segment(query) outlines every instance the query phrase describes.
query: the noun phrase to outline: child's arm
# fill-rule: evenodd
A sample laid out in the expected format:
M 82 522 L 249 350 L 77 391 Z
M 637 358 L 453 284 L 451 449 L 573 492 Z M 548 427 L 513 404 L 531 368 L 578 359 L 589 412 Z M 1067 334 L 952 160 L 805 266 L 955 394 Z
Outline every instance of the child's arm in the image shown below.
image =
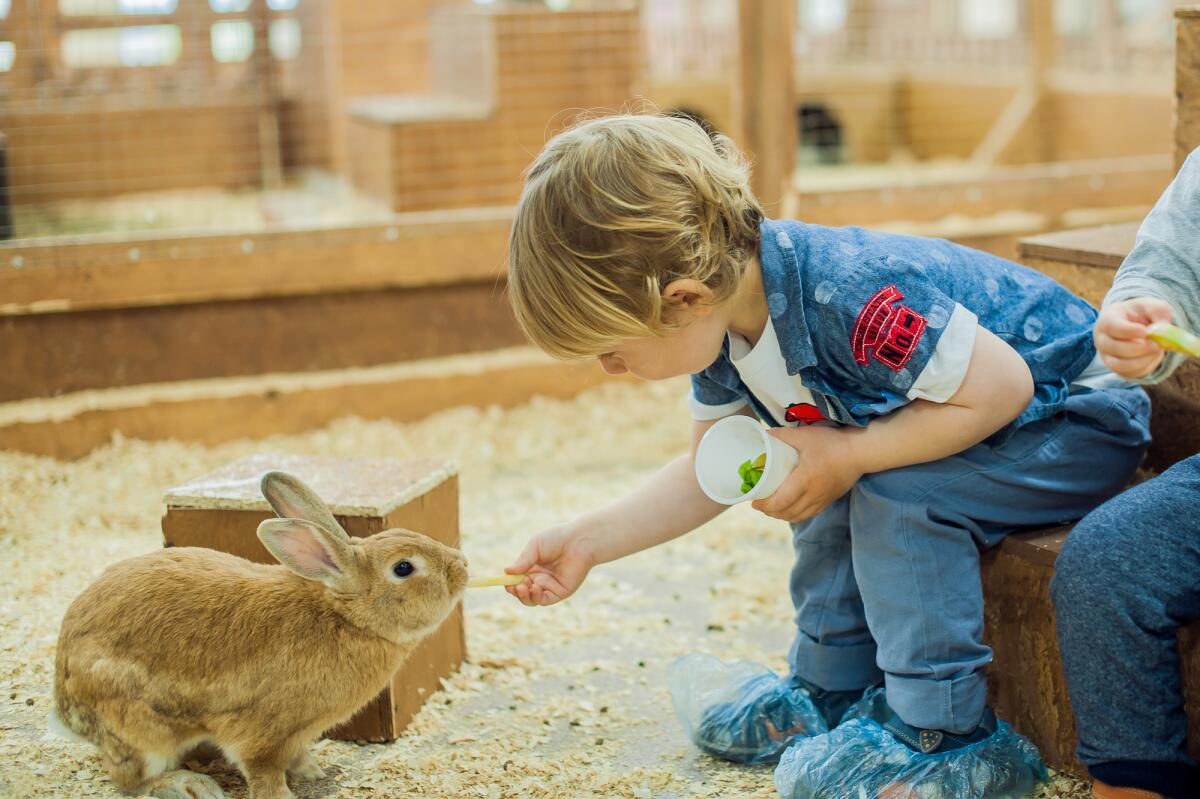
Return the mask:
M 800 463 L 773 496 L 754 502 L 754 507 L 768 515 L 793 522 L 816 515 L 847 492 L 864 474 L 945 458 L 977 444 L 1019 416 L 1033 396 L 1034 387 L 1029 368 L 1016 351 L 987 330 L 979 326 L 967 372 L 959 389 L 944 404 L 919 400 L 874 421 L 865 428 L 782 428 L 771 431 L 800 452 Z
M 1157 322 L 1172 322 L 1194 332 L 1200 324 L 1200 252 L 1195 244 L 1200 240 L 1200 149 L 1192 153 L 1139 229 L 1136 245 L 1119 270 L 1097 322 L 1095 335 L 1097 348 L 1107 365 L 1123 377 L 1157 383 L 1170 375 L 1184 358 L 1178 354 L 1167 354 L 1147 337 L 1150 326 Z
M 530 581 L 506 589 L 527 605 L 549 605 L 566 598 L 577 590 L 593 566 L 620 558 L 679 537 L 712 519 L 727 507 L 711 500 L 700 489 L 694 473 L 693 457 L 700 439 L 715 421 L 693 422 L 692 451 L 670 462 L 633 491 L 606 506 L 534 536 L 507 572 L 529 574 Z

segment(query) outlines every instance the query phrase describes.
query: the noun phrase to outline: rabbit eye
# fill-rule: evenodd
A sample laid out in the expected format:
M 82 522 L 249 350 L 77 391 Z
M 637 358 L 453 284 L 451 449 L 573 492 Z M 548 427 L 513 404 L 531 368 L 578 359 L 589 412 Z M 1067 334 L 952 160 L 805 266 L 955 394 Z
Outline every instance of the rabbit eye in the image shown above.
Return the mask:
M 400 578 L 406 578 L 415 572 L 415 568 L 411 562 L 407 561 L 400 561 L 393 566 L 393 573 Z

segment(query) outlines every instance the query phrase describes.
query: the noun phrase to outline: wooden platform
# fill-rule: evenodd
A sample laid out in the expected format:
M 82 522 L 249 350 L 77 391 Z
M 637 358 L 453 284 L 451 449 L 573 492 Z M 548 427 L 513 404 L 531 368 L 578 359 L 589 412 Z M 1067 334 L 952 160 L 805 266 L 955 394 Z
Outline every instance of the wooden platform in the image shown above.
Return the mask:
M 990 700 L 1000 715 L 1037 744 L 1046 762 L 1052 767 L 1083 775 L 1084 769 L 1075 756 L 1076 730 L 1061 664 L 1053 608 L 1048 592 L 1055 561 L 1071 529 L 1067 526 L 1014 535 L 983 557 L 983 580 L 985 595 L 985 637 L 994 650 L 994 661 L 989 670 Z M 1019 248 L 1023 262 L 1047 273 L 1094 304 L 1100 304 L 1120 264 L 1133 246 L 1137 225 L 1119 225 L 1038 236 L 1022 241 Z M 1200 433 L 1194 422 L 1200 390 L 1200 369 L 1190 363 L 1170 381 L 1151 390 L 1154 407 L 1153 431 L 1156 437 L 1146 464 L 1160 470 L 1177 460 L 1200 451 Z M 1184 684 L 1191 727 L 1189 750 L 1200 755 L 1200 624 L 1183 629 L 1180 637 L 1184 663 Z

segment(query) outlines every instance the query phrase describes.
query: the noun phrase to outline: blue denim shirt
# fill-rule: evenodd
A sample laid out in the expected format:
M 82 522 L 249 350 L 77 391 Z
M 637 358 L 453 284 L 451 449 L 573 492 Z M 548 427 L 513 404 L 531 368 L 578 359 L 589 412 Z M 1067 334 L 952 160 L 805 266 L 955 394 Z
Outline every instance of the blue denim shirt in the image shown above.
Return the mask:
M 762 223 L 759 256 L 768 308 L 789 373 L 800 376 L 825 418 L 860 427 L 909 403 L 907 393 L 932 356 L 957 303 L 973 312 L 981 325 L 1012 346 L 1028 364 L 1036 387 L 1032 402 L 1014 422 L 992 438 L 1002 440 L 1020 426 L 1053 415 L 1063 407 L 1073 381 L 1096 356 L 1091 330 L 1097 316 L 1095 309 L 1046 276 L 1015 263 L 946 241 L 875 232 L 856 227 L 832 228 L 795 222 L 766 220 Z M 730 359 L 727 341 L 716 361 L 691 378 L 697 401 L 712 406 L 747 400 L 767 423 L 776 424 L 741 380 Z

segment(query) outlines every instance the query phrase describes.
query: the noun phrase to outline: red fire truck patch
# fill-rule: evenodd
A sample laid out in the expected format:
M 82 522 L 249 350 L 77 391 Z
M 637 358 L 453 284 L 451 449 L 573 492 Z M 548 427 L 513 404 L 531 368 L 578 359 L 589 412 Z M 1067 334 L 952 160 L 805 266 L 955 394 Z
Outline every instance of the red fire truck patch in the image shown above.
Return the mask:
M 826 420 L 826 418 L 814 404 L 808 403 L 798 403 L 787 406 L 785 413 L 785 422 L 811 425 Z
M 856 362 L 862 366 L 867 366 L 871 355 L 886 366 L 899 372 L 913 355 L 926 327 L 925 317 L 909 308 L 894 304 L 905 296 L 893 285 L 882 289 L 872 296 L 860 312 L 852 332 L 852 349 Z

